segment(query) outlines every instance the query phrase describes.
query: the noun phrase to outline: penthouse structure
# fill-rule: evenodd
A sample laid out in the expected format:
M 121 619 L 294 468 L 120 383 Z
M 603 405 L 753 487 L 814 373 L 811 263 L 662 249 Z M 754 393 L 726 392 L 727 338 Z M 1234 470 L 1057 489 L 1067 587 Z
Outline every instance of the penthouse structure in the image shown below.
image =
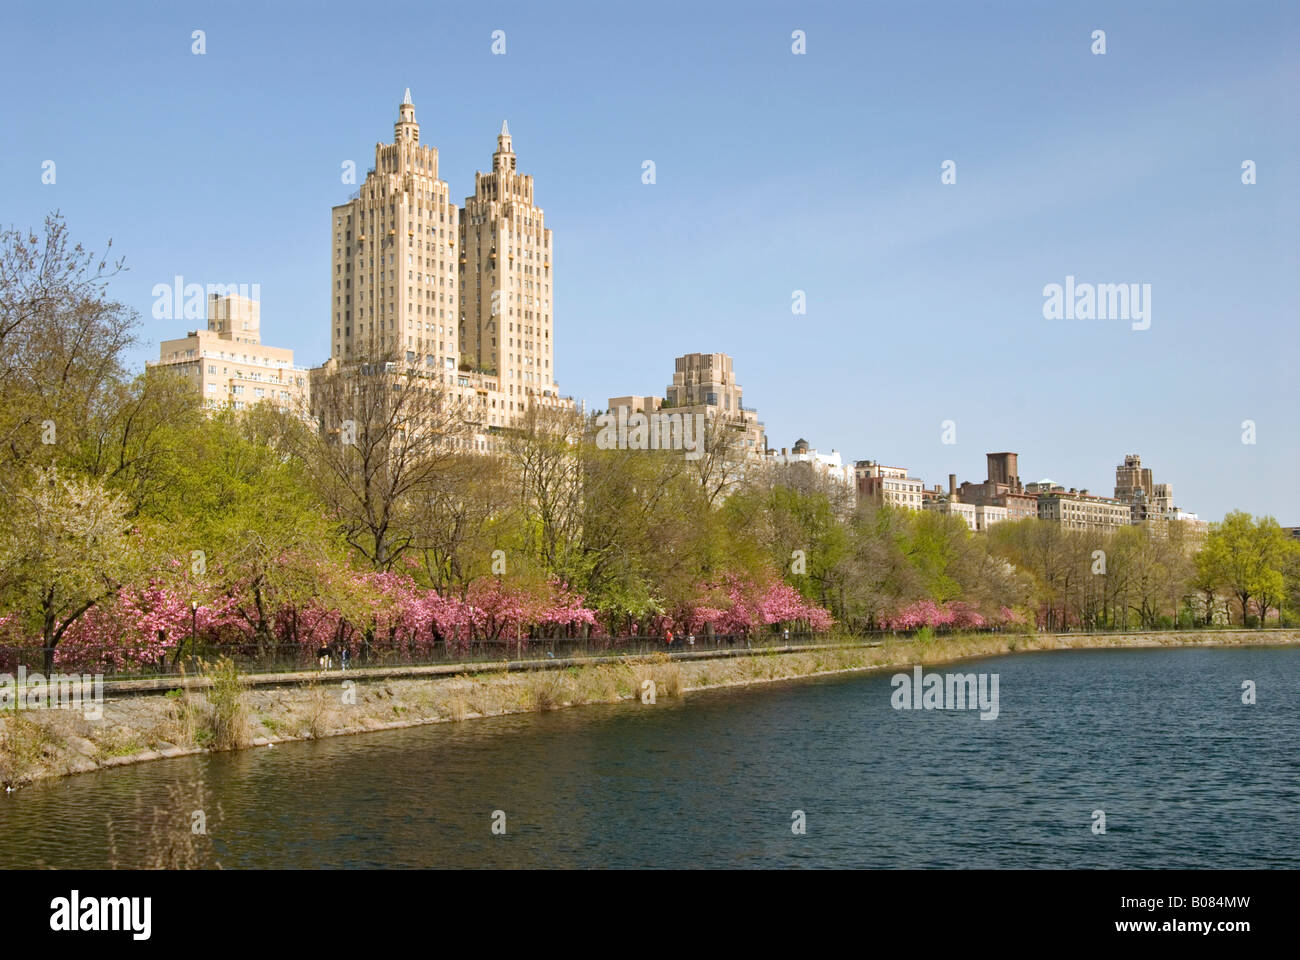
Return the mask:
M 616 414 L 621 410 L 649 414 L 659 412 L 687 415 L 704 414 L 710 430 L 722 428 L 731 431 L 747 458 L 762 461 L 768 453 L 764 425 L 758 418 L 756 409 L 743 405 L 743 389 L 736 381 L 732 358 L 724 353 L 690 353 L 676 358 L 672 384 L 667 385 L 665 396 L 631 395 L 608 398 L 608 411 Z
M 244 410 L 259 402 L 269 402 L 282 411 L 306 415 L 309 407 L 310 385 L 307 369 L 294 365 L 293 350 L 262 344 L 260 333 L 260 305 L 258 301 L 235 294 L 209 294 L 207 301 L 207 328 L 189 332 L 185 337 L 161 341 L 158 361 L 147 364 L 150 369 L 171 369 L 185 376 L 202 399 L 204 408 Z

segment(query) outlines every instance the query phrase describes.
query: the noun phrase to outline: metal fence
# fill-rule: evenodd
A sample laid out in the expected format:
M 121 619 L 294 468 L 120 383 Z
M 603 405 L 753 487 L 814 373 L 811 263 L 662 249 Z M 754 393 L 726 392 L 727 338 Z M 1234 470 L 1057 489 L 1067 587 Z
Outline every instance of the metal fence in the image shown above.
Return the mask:
M 557 658 L 644 656 L 659 653 L 753 650 L 841 641 L 855 643 L 888 640 L 906 641 L 957 634 L 996 634 L 1033 635 L 1035 631 L 1018 628 L 926 628 L 914 631 L 873 630 L 839 631 L 832 634 L 789 631 L 739 635 L 675 635 L 671 644 L 662 636 L 631 636 L 616 638 L 534 638 L 422 643 L 414 646 L 354 643 L 348 647 L 347 668 L 489 663 Z M 187 638 L 177 650 L 172 650 L 161 660 L 150 663 L 123 663 L 117 660 L 55 659 L 55 672 L 103 674 L 106 679 L 126 679 L 195 674 L 206 664 L 226 657 L 234 661 L 242 673 L 260 674 L 320 669 L 320 643 L 236 644 L 200 644 L 193 650 Z M 15 673 L 21 666 L 30 674 L 44 670 L 44 649 L 39 646 L 0 646 L 0 673 Z M 1058 631 L 1053 635 L 1157 635 L 1169 632 L 1211 634 L 1221 631 L 1267 633 L 1268 629 L 1219 626 L 1160 630 L 1110 629 Z M 327 670 L 343 670 L 342 647 L 329 645 Z
M 827 641 L 827 634 L 791 633 L 740 635 L 675 635 L 670 645 L 664 637 L 581 638 L 476 640 L 467 642 L 435 642 L 409 646 L 354 643 L 345 648 L 333 645 L 327 646 L 326 669 L 337 671 L 344 668 L 343 651 L 347 650 L 346 668 L 498 663 L 504 660 L 539 660 L 552 658 L 646 656 L 654 653 L 754 649 L 787 645 L 808 645 Z M 108 679 L 129 679 L 197 673 L 204 665 L 226 657 L 234 661 L 243 673 L 272 673 L 321 669 L 321 644 L 223 645 L 200 644 L 193 650 L 187 642 L 159 661 L 147 663 L 123 663 L 113 660 L 66 659 L 56 656 L 54 669 L 59 672 L 100 673 Z M 44 648 L 37 646 L 0 647 L 0 672 L 13 672 L 23 666 L 29 674 L 44 670 Z

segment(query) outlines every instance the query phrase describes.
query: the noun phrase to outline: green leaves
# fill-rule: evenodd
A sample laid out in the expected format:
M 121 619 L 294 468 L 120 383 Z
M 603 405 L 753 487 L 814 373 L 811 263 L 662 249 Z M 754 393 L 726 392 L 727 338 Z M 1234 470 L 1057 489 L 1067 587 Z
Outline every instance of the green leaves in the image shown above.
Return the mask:
M 1247 512 L 1235 511 L 1228 514 L 1221 523 L 1212 525 L 1197 564 L 1198 581 L 1208 589 L 1221 588 L 1230 591 L 1238 603 L 1243 626 L 1251 615 L 1251 600 L 1255 601 L 1256 612 L 1262 627 L 1268 611 L 1281 605 L 1287 589 L 1286 572 L 1293 568 L 1291 559 L 1300 547 L 1288 540 L 1273 517 L 1253 519 Z
M 0 518 L 0 589 L 8 605 L 25 615 L 31 632 L 41 636 L 47 648 L 53 646 L 66 628 L 90 606 L 113 593 L 133 569 L 126 519 L 127 501 L 95 480 L 62 474 L 57 468 L 34 467 L 20 475 L 27 482 L 7 484 L 2 493 L 6 508 Z

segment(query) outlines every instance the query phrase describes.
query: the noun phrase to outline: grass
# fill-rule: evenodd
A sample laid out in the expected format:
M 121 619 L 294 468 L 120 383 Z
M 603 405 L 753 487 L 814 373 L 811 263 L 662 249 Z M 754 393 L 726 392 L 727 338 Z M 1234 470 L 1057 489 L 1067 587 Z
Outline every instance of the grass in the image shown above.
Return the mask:
M 526 708 L 536 712 L 543 712 L 559 708 L 564 702 L 574 702 L 568 699 L 569 694 L 568 687 L 571 682 L 570 678 L 557 675 L 550 671 L 533 673 L 524 689 L 523 701 Z
M 207 700 L 211 708 L 207 716 L 210 736 L 204 738 L 213 749 L 221 751 L 238 749 L 249 746 L 252 740 L 250 716 L 245 699 L 245 688 L 241 682 L 237 666 L 232 659 L 224 658 L 215 664 L 205 667 L 212 684 L 207 693 Z
M 210 708 L 208 701 L 201 696 L 193 694 L 187 689 L 169 691 L 166 695 L 169 709 L 169 717 L 162 731 L 162 739 L 187 747 L 204 746 L 211 742 L 212 736 L 208 715 Z
M 0 783 L 7 786 L 25 782 L 38 773 L 48 759 L 54 756 L 64 744 L 44 725 L 27 716 L 25 712 L 16 710 L 11 713 L 7 711 L 0 721 Z
M 127 756 L 146 750 L 146 745 L 140 736 L 134 733 L 125 733 L 115 730 L 99 742 L 99 757 L 103 759 Z
M 338 712 L 332 704 L 330 695 L 315 677 L 299 686 L 299 690 L 305 694 L 300 710 L 294 710 L 295 732 L 296 736 L 312 739 L 319 739 L 328 735 L 334 729 L 339 718 Z
M 459 721 L 464 720 L 469 712 L 468 702 L 463 692 L 459 687 L 450 692 L 445 704 L 446 716 L 453 721 Z
M 259 714 L 259 720 L 262 726 L 267 732 L 273 736 L 278 736 L 284 728 L 283 722 L 278 718 L 272 715 L 265 715 Z
M 601 665 L 585 669 L 573 667 L 566 670 L 566 674 L 572 681 L 574 693 L 570 701 L 585 703 L 606 703 L 617 702 L 620 698 L 618 670 L 606 665 Z

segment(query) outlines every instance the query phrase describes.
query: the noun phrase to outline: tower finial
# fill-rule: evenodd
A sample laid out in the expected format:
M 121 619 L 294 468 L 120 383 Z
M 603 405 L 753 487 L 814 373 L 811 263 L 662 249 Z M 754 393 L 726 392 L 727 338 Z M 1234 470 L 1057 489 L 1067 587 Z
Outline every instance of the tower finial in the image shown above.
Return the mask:
M 504 119 L 501 130 L 501 136 L 510 136 L 507 123 Z
M 409 87 L 405 89 L 404 97 L 402 103 L 405 104 L 412 104 L 410 88 Z

